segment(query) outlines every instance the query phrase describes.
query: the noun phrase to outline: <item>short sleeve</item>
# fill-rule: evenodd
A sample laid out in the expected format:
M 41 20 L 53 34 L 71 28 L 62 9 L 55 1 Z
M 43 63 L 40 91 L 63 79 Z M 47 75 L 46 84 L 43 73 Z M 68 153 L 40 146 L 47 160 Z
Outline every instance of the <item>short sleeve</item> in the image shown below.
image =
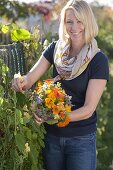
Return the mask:
M 99 53 L 98 52 L 92 60 L 91 63 L 90 67 L 91 65 L 91 70 L 90 79 L 102 79 L 109 80 L 109 68 L 108 59 L 106 55 L 104 53 L 100 52 Z
M 42 54 L 52 65 L 54 63 L 53 58 L 54 50 L 56 42 L 52 42 L 43 52 Z

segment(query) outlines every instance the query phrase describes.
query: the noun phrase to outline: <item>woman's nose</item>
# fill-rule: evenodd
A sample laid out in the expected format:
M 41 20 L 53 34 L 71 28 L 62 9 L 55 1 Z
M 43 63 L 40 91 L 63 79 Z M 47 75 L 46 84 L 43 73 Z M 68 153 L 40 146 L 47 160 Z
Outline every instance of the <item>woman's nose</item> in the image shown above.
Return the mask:
M 71 26 L 71 30 L 76 30 L 74 29 L 78 30 L 78 24 L 77 23 L 73 23 Z

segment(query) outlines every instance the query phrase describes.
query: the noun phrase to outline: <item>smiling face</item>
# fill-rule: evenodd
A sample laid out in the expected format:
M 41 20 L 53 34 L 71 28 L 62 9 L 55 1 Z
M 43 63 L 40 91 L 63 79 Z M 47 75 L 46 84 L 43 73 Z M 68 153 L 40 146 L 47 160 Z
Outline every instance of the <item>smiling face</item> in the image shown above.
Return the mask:
M 66 25 L 66 30 L 72 42 L 78 42 L 85 43 L 85 28 L 82 22 L 77 19 L 75 15 L 73 10 L 70 9 L 66 11 L 65 23 Z

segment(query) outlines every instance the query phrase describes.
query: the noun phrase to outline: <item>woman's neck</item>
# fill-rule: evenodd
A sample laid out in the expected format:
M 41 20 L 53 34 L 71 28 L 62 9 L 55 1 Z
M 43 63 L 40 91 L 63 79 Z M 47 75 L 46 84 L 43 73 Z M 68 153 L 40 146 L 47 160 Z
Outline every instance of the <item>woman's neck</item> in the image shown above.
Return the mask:
M 77 42 L 79 43 L 71 43 L 70 52 L 72 54 L 76 55 L 77 56 L 85 44 L 86 43 L 81 43 Z

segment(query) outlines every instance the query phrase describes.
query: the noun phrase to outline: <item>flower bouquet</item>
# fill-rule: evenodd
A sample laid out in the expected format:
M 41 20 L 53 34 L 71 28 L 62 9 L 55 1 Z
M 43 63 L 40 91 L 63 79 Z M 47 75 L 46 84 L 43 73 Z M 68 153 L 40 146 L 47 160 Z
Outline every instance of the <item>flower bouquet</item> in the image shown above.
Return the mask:
M 63 89 L 61 88 L 61 84 L 57 82 L 56 84 L 54 83 L 52 79 L 47 79 L 49 80 L 45 80 L 42 84 L 42 82 L 38 82 L 38 84 L 34 92 L 34 101 L 32 105 L 34 109 L 33 110 L 38 116 L 39 117 L 43 119 L 46 123 L 50 124 L 54 124 L 56 123 L 58 127 L 63 127 L 69 124 L 70 121 L 69 114 L 71 111 L 71 97 L 67 95 Z

